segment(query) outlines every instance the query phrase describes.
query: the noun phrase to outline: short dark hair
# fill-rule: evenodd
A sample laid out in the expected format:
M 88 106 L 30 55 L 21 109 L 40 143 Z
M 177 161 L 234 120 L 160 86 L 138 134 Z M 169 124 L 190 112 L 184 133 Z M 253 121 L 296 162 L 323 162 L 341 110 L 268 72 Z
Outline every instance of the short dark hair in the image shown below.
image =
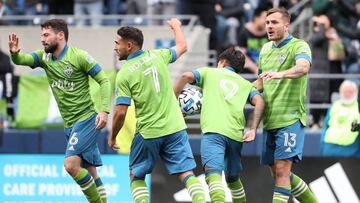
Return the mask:
M 260 17 L 263 12 L 267 12 L 268 8 L 264 6 L 260 6 L 258 7 L 254 10 L 253 19 L 256 17 Z
M 231 48 L 228 48 L 221 53 L 218 58 L 218 61 L 225 60 L 228 62 L 229 66 L 230 66 L 235 69 L 235 72 L 238 73 L 242 71 L 244 67 L 245 61 L 245 56 L 239 49 L 234 47 L 229 47 Z
M 281 7 L 282 8 L 273 8 L 267 11 L 267 15 L 265 16 L 268 16 L 274 13 L 279 13 L 281 14 L 283 19 L 287 22 L 290 23 L 291 17 L 291 16 L 287 10 L 285 8 Z
M 129 26 L 125 26 L 118 29 L 117 34 L 122 37 L 122 38 L 126 40 L 130 40 L 132 41 L 141 49 L 143 45 L 143 35 L 141 30 L 137 28 Z
M 52 20 L 48 20 L 41 24 L 41 28 L 50 28 L 54 30 L 56 34 L 57 33 L 62 31 L 63 32 L 64 32 L 66 42 L 68 41 L 68 37 L 69 33 L 68 30 L 68 26 L 65 20 L 61 19 L 50 19 Z

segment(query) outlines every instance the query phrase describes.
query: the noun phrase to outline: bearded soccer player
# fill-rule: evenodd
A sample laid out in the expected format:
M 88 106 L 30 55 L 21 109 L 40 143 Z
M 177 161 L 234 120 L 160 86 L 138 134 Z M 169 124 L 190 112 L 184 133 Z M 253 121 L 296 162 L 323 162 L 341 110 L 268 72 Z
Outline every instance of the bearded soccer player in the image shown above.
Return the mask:
M 186 52 L 187 48 L 185 39 L 181 29 L 181 22 L 177 19 L 172 19 L 167 21 L 175 36 L 175 47 L 168 49 L 162 49 L 146 51 L 142 50 L 143 40 L 143 35 L 140 29 L 132 27 L 121 27 L 117 32 L 117 38 L 115 42 L 115 48 L 120 60 L 126 60 L 126 62 L 118 73 L 116 79 L 116 105 L 114 113 L 112 131 L 108 141 L 109 146 L 114 149 L 119 149 L 115 143 L 116 137 L 123 125 L 127 110 L 131 103 L 131 99 L 134 101 L 137 123 L 135 136 L 131 146 L 130 156 L 129 160 L 131 181 L 131 189 L 133 198 L 135 203 L 145 203 L 149 202 L 149 194 L 144 180 L 146 175 L 151 173 L 156 163 L 157 157 L 160 156 L 167 168 L 169 174 L 173 175 L 177 175 L 187 188 L 194 203 L 206 203 L 205 196 L 201 183 L 194 175 L 192 171 L 196 166 L 190 145 L 188 139 L 185 122 L 180 109 L 179 105 L 172 88 L 172 82 L 168 68 L 168 64 L 173 62 Z
M 266 30 L 270 42 L 264 44 L 260 53 L 259 64 L 259 69 L 260 77 L 255 83 L 259 89 L 263 89 L 263 95 L 266 105 L 263 122 L 264 124 L 264 137 L 263 150 L 261 160 L 261 164 L 270 166 L 275 183 L 273 199 L 273 203 L 282 203 L 287 202 L 291 194 L 299 201 L 303 203 L 312 203 L 317 201 L 305 182 L 297 176 L 291 172 L 292 164 L 301 161 L 305 134 L 304 129 L 306 122 L 305 100 L 307 83 L 307 77 L 311 64 L 311 51 L 307 43 L 290 35 L 288 31 L 290 22 L 290 14 L 284 8 L 273 8 L 268 11 L 266 17 Z
M 110 97 L 111 93 L 109 80 L 100 66 L 86 51 L 67 45 L 68 37 L 68 27 L 66 21 L 59 19 L 53 19 L 45 22 L 41 26 L 41 42 L 45 49 L 35 51 L 30 54 L 20 53 L 19 38 L 14 32 L 9 35 L 9 47 L 12 61 L 16 64 L 29 66 L 33 68 L 40 67 L 44 69 L 61 114 L 64 120 L 65 131 L 67 143 L 64 165 L 65 169 L 79 185 L 89 202 L 99 203 L 106 202 L 106 194 L 105 189 L 101 180 L 97 173 L 96 167 L 102 165 L 102 163 L 96 139 L 100 132 L 106 125 L 109 109 Z M 100 85 L 102 107 L 101 105 L 101 112 L 96 113 L 90 96 L 89 85 L 89 75 Z

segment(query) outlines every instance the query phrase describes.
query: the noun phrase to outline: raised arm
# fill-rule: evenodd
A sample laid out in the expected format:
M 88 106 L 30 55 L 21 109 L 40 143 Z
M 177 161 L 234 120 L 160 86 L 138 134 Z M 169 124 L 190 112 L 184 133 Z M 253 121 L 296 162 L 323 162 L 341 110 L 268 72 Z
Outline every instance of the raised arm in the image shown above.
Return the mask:
M 173 30 L 175 38 L 175 43 L 176 59 L 177 59 L 183 54 L 187 51 L 187 46 L 185 38 L 183 33 L 181 29 L 181 23 L 177 18 L 173 18 L 169 20 L 168 23 L 171 29 Z
M 30 54 L 21 53 L 20 50 L 21 50 L 19 46 L 19 40 L 18 36 L 14 33 L 11 33 L 9 36 L 9 42 L 8 40 L 9 50 L 11 54 L 11 58 L 14 64 L 19 65 L 34 66 L 35 58 Z
M 176 99 L 184 88 L 187 83 L 191 84 L 195 82 L 195 77 L 193 73 L 191 72 L 184 72 L 181 77 L 177 80 L 174 86 L 174 90 L 176 97 Z

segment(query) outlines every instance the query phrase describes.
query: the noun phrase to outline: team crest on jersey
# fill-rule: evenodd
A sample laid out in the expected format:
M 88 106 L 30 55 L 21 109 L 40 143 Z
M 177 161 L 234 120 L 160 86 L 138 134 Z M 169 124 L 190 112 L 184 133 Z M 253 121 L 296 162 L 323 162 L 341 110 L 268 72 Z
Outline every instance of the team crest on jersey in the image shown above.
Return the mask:
M 282 64 L 283 64 L 287 56 L 285 53 L 280 53 L 279 58 L 279 63 Z
M 66 66 L 64 70 L 64 72 L 66 76 L 66 77 L 70 78 L 73 72 L 73 68 L 70 66 Z

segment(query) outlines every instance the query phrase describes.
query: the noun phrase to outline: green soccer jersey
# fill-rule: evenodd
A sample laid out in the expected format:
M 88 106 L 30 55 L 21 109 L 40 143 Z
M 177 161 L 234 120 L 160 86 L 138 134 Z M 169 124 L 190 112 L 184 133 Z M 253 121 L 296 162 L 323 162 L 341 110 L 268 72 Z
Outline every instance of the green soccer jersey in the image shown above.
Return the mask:
M 130 99 L 134 100 L 137 122 L 137 127 L 136 131 L 140 133 L 145 139 L 165 136 L 177 132 L 186 128 L 186 126 L 172 87 L 172 81 L 168 69 L 168 64 L 172 62 L 176 59 L 176 53 L 174 49 L 162 49 L 158 50 L 144 51 L 140 50 L 128 56 L 127 62 L 126 62 L 118 73 L 116 79 L 116 105 L 130 105 Z
M 267 81 L 263 81 L 263 95 L 266 105 L 263 122 L 264 124 L 264 129 L 268 130 L 280 128 L 291 125 L 299 119 L 303 125 L 306 125 L 306 117 L 305 100 L 307 84 L 307 74 L 297 79 L 287 79 Z M 311 64 L 311 51 L 308 45 L 305 41 L 295 38 L 290 35 L 276 47 L 273 42 L 269 42 L 264 45 L 260 53 L 259 67 L 261 71 L 273 71 L 280 72 L 292 68 L 295 64 L 297 59 L 302 58 L 308 60 Z
M 86 52 L 80 49 L 66 45 L 57 59 L 51 53 L 47 53 L 43 50 L 38 50 L 29 54 L 17 53 L 19 54 L 12 54 L 12 59 L 15 64 L 22 65 L 27 65 L 33 68 L 40 67 L 44 69 L 47 75 L 48 81 L 58 105 L 61 114 L 64 120 L 65 127 L 72 127 L 73 124 L 78 121 L 84 120 L 95 113 L 94 104 L 90 96 L 89 83 L 89 75 L 93 77 L 98 81 L 96 77 L 100 72 L 104 74 L 97 62 Z M 102 90 L 102 111 L 109 112 L 110 95 L 111 93 L 109 85 L 104 92 Z
M 203 133 L 217 133 L 228 137 L 236 141 L 243 141 L 243 132 L 246 121 L 244 115 L 244 109 L 246 102 L 259 93 L 252 84 L 233 71 L 234 69 L 230 67 L 226 67 L 224 68 L 201 68 L 193 71 L 196 80 L 195 84 L 201 88 L 203 93 L 201 113 L 201 128 Z

